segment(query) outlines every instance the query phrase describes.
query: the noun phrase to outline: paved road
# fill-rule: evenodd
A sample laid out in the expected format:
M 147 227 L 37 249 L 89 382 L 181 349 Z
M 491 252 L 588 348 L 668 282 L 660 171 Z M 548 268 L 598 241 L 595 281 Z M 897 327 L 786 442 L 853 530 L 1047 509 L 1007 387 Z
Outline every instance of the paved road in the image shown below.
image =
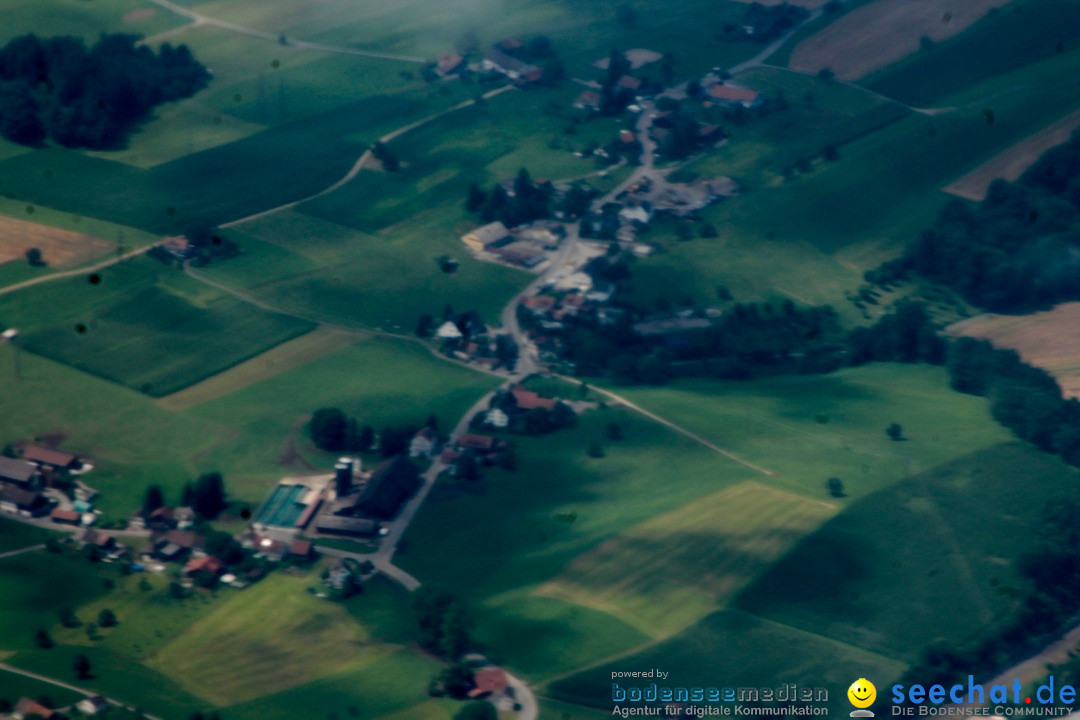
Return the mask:
M 281 34 L 267 32 L 212 18 L 165 0 L 147 0 L 151 3 L 194 21 L 196 25 L 209 25 L 245 35 L 278 43 L 281 41 Z M 422 64 L 428 61 L 419 57 L 330 45 L 286 38 L 289 47 L 322 51 Z
M 0 671 L 15 674 L 59 687 L 90 697 L 99 695 L 99 693 L 53 678 L 28 671 L 0 662 Z M 114 706 L 123 708 L 134 709 L 134 707 L 115 699 L 103 696 L 108 703 Z M 163 720 L 159 717 L 142 711 L 142 716 L 150 720 Z

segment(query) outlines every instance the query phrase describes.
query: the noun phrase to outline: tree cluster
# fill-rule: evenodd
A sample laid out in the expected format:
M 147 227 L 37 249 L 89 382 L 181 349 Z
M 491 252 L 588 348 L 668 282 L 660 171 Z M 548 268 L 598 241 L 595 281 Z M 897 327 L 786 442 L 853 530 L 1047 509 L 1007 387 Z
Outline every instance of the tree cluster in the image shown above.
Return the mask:
M 532 179 L 527 169 L 521 167 L 513 183 L 512 192 L 508 192 L 501 184 L 494 185 L 490 191 L 484 191 L 475 181 L 470 187 L 465 206 L 470 213 L 478 214 L 485 223 L 500 221 L 509 228 L 532 221 L 551 217 L 551 206 L 554 195 L 554 190 L 550 183 L 537 184 Z
M 419 629 L 419 640 L 422 647 L 429 651 L 452 661 L 456 661 L 469 650 L 472 643 L 470 635 L 471 621 L 467 608 L 460 599 L 447 592 L 426 587 L 417 591 L 413 604 L 413 608 Z
M 191 507 L 197 515 L 206 520 L 212 520 L 218 517 L 227 506 L 226 494 L 223 476 L 217 471 L 200 475 L 194 483 L 186 483 L 182 493 L 181 501 L 183 505 Z M 148 499 L 152 491 L 148 489 Z
M 959 200 L 950 201 L 941 211 L 934 226 L 922 234 L 901 257 L 868 274 L 869 281 L 888 284 L 912 273 L 949 287 L 971 303 L 994 312 L 1022 312 L 1042 308 L 1061 301 L 1080 299 L 1080 154 L 1080 133 L 1074 133 L 1070 141 L 1045 153 L 1015 184 L 997 180 L 990 186 L 986 199 L 977 205 Z
M 39 145 L 49 138 L 66 147 L 109 149 L 122 147 L 129 133 L 150 115 L 153 108 L 162 103 L 189 97 L 206 86 L 211 76 L 185 46 L 174 47 L 166 42 L 156 54 L 150 47 L 136 45 L 137 36 L 124 34 L 104 34 L 89 49 L 81 38 L 66 36 L 43 39 L 30 34 L 13 38 L 0 51 L 0 135 L 14 142 L 26 145 Z

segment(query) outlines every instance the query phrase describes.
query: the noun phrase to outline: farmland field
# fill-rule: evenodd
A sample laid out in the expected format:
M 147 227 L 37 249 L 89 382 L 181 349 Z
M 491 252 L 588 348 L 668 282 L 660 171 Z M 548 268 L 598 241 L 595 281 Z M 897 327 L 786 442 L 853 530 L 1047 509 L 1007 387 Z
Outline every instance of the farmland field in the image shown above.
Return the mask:
M 1080 109 L 1056 121 L 1052 124 L 1019 142 L 943 188 L 947 192 L 969 200 L 978 201 L 985 199 L 990 184 L 995 180 L 1000 179 L 1010 182 L 1017 180 L 1047 149 L 1065 143 L 1080 124 Z
M 994 315 L 982 315 L 956 323 L 948 329 L 951 335 L 988 339 L 995 347 L 1016 350 L 1025 362 L 1045 370 L 1055 377 L 1065 396 L 1080 397 L 1080 338 L 1075 331 L 1080 318 L 1080 303 L 1062 303 L 1051 310 L 1020 316 Z
M 830 688 L 830 706 L 846 705 L 845 698 L 834 697 L 831 688 L 843 686 L 849 677 L 871 676 L 882 683 L 896 677 L 920 649 L 933 640 L 962 641 L 1015 605 L 1011 585 L 1017 580 L 1011 563 L 1035 542 L 1030 530 L 1049 500 L 1072 491 L 1076 471 L 1026 446 L 1007 442 L 960 458 L 862 499 L 824 525 L 768 571 L 736 600 L 735 607 L 710 615 L 682 633 L 641 652 L 552 683 L 544 691 L 557 699 L 604 708 L 611 668 L 662 666 L 688 685 L 717 683 L 719 678 L 737 677 L 748 686 L 773 686 L 782 681 Z M 904 587 L 905 603 L 893 602 L 896 587 Z M 936 610 L 945 604 L 955 609 L 946 617 Z M 902 547 L 891 541 L 900 532 L 907 539 Z
M 611 613 L 639 626 L 646 634 L 670 635 L 701 618 L 726 601 L 757 572 L 784 554 L 794 542 L 815 528 L 835 511 L 835 505 L 822 500 L 814 500 L 753 482 L 736 485 L 647 520 L 573 560 L 559 576 L 540 587 L 537 594 L 564 599 Z
M 993 9 L 1007 4 L 1010 0 L 988 0 L 977 4 L 960 0 L 877 0 L 839 19 L 798 45 L 791 53 L 790 67 L 801 72 L 815 73 L 826 67 L 832 69 L 839 78 L 847 80 L 859 79 L 918 50 L 923 37 L 932 42 L 939 42 L 960 33 Z
M 3 297 L 0 306 L 8 323 L 21 329 L 23 347 L 152 395 L 164 395 L 197 382 L 312 328 L 309 324 L 285 316 L 264 312 L 221 292 L 213 290 L 151 260 L 139 259 L 101 271 L 96 284 L 87 277 L 70 278 Z M 36 304 L 27 306 L 23 297 L 33 295 Z

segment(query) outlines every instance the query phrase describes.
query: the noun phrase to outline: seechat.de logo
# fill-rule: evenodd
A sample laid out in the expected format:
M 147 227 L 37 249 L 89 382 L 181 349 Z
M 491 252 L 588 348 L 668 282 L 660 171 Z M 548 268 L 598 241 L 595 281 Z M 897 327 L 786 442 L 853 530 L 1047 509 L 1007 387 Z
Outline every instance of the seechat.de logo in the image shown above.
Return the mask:
M 857 709 L 850 713 L 850 717 L 874 717 L 874 713 L 866 709 L 876 700 L 876 688 L 872 683 L 864 678 L 858 678 L 848 689 L 847 696 L 852 705 Z

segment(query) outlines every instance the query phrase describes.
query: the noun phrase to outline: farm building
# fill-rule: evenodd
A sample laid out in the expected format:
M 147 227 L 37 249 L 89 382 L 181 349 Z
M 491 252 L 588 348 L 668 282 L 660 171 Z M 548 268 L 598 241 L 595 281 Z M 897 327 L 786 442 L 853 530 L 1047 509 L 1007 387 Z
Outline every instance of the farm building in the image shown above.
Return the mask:
M 457 53 L 448 52 L 441 54 L 436 62 L 435 71 L 438 76 L 443 78 L 452 77 L 458 75 L 465 66 L 465 62 L 463 56 Z
M 424 427 L 415 434 L 410 442 L 409 453 L 409 457 L 431 457 L 437 451 L 438 435 L 436 431 L 429 427 Z
M 259 534 L 264 534 L 265 528 L 302 528 L 310 522 L 324 501 L 329 484 L 334 480 L 335 475 L 321 475 L 316 477 L 300 478 L 286 478 L 276 486 L 254 517 L 253 524 Z
M 77 511 L 57 508 L 52 511 L 50 518 L 55 523 L 73 525 L 80 525 L 82 515 Z
M 601 97 L 599 93 L 590 90 L 586 90 L 579 94 L 572 106 L 579 109 L 584 109 L 596 111 L 600 109 Z
M 461 237 L 462 242 L 471 249 L 478 251 L 486 250 L 508 237 L 510 233 L 506 226 L 501 222 L 496 221 L 480 227 L 468 233 Z
M 379 526 L 375 521 L 365 518 L 354 518 L 335 515 L 323 514 L 316 519 L 315 530 L 320 534 L 355 536 L 375 536 L 378 532 Z
M 0 511 L 25 517 L 39 517 L 48 513 L 52 505 L 42 493 L 23 488 L 12 484 L 5 484 L 0 491 Z
M 758 92 L 750 89 L 734 86 L 717 84 L 710 87 L 707 93 L 709 98 L 718 104 L 729 107 L 735 107 L 739 106 L 748 109 L 757 107 L 764 103 L 764 97 Z
M 422 483 L 417 467 L 403 455 L 398 455 L 379 466 L 372 475 L 361 494 L 356 508 L 375 518 L 388 519 L 396 516 L 402 506 L 420 487 Z
M 24 487 L 28 487 L 36 473 L 36 467 L 31 463 L 21 459 L 17 459 L 0 456 L 0 482 L 11 483 Z
M 79 468 L 79 458 L 73 454 L 41 446 L 31 445 L 26 448 L 23 453 L 23 459 L 33 463 L 39 467 L 47 467 L 57 470 L 70 470 Z
M 23 720 L 27 718 L 35 718 L 39 717 L 43 720 L 66 720 L 66 716 L 58 711 L 48 708 L 38 702 L 26 697 L 22 697 L 16 702 L 12 716 L 17 720 Z

